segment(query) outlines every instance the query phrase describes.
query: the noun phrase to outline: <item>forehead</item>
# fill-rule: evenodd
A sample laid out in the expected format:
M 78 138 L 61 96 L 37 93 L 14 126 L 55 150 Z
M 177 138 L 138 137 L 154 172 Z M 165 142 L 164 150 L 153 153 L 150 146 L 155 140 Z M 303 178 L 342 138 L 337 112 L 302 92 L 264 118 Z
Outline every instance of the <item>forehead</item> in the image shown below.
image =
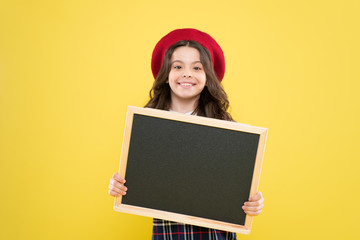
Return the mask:
M 200 53 L 197 49 L 190 47 L 186 46 L 183 46 L 176 48 L 173 53 L 171 59 L 173 61 L 177 60 L 181 60 L 183 61 L 185 60 L 200 61 Z

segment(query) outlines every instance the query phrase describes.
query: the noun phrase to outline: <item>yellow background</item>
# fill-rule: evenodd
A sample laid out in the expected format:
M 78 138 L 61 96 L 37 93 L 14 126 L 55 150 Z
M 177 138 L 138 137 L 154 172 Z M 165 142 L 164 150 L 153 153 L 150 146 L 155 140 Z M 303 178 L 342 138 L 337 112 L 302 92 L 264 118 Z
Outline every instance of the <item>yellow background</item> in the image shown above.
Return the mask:
M 163 35 L 176 28 L 191 27 L 200 29 L 212 35 L 222 47 L 226 58 L 226 71 L 223 83 L 231 104 L 231 113 L 238 122 L 269 128 L 269 132 L 260 183 L 265 200 L 264 212 L 254 219 L 251 235 L 238 235 L 240 239 L 358 239 L 359 195 L 359 124 L 360 120 L 359 27 L 359 1 L 318 1 L 314 0 L 292 1 L 285 0 L 266 1 L 122 1 L 108 0 L 28 1 L 8 0 L 0 3 L 0 239 L 151 239 L 152 219 L 113 211 L 113 198 L 107 194 L 109 179 L 118 169 L 127 105 L 142 106 L 146 103 L 153 80 L 150 68 L 151 53 L 156 43 Z

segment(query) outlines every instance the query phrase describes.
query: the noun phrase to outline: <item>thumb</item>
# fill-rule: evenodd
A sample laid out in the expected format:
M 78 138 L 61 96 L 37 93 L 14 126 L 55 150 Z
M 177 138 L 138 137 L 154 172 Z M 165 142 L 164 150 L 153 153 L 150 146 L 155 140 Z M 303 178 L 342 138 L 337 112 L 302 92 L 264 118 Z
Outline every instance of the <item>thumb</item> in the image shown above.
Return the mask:
M 261 199 L 262 197 L 262 193 L 261 192 L 257 192 L 255 195 L 250 197 L 249 200 L 250 201 L 257 201 Z

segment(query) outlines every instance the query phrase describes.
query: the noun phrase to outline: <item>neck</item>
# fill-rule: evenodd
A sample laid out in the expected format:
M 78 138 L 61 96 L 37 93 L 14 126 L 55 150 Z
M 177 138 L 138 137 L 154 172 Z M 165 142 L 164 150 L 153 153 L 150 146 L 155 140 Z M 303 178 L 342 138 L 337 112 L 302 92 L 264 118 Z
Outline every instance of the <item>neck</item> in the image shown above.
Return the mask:
M 171 97 L 171 105 L 170 109 L 176 112 L 180 113 L 184 113 L 193 112 L 196 108 L 197 107 L 199 98 L 189 99 L 180 99 L 176 97 L 172 96 Z

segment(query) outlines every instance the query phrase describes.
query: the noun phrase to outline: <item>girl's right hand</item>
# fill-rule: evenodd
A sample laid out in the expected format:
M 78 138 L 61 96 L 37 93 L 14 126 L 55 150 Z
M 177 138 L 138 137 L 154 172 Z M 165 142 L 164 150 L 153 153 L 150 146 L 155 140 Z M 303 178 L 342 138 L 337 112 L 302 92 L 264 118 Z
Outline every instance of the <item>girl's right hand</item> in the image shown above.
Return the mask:
M 118 173 L 114 173 L 111 179 L 110 178 L 109 191 L 108 193 L 112 196 L 117 197 L 121 195 L 126 195 L 127 187 L 124 186 L 124 185 L 126 181 L 124 178 L 120 177 L 120 176 Z

